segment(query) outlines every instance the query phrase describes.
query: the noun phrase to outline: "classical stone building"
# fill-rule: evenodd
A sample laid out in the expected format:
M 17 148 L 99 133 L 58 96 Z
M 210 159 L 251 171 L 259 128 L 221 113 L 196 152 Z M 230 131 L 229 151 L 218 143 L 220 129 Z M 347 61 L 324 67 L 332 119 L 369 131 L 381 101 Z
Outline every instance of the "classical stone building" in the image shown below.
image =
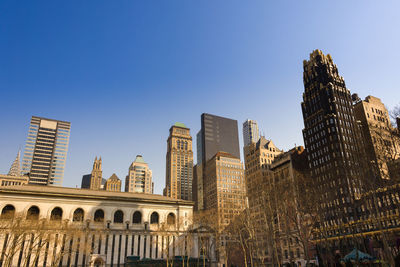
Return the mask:
M 363 101 L 356 98 L 353 107 L 356 119 L 361 122 L 361 128 L 363 135 L 363 142 L 365 147 L 368 164 L 374 166 L 374 172 L 377 179 L 376 183 L 381 183 L 380 179 L 386 180 L 390 179 L 387 163 L 397 159 L 400 157 L 400 139 L 395 128 L 392 125 L 390 120 L 389 113 L 385 106 L 378 97 L 368 96 Z
M 213 249 L 213 240 L 209 235 L 205 236 L 199 231 L 193 231 L 192 221 L 193 203 L 189 201 L 174 199 L 158 195 L 65 188 L 46 188 L 38 186 L 25 185 L 27 186 L 0 187 L 0 208 L 1 212 L 0 247 L 0 262 L 9 262 L 14 266 L 21 266 L 25 264 L 40 266 L 51 266 L 59 255 L 60 263 L 56 266 L 123 266 L 127 256 L 135 255 L 141 258 L 162 259 L 170 258 L 181 255 L 189 255 L 196 258 L 200 258 L 200 251 L 211 262 L 215 262 L 215 253 Z M 19 226 L 15 226 L 15 222 L 20 222 Z M 17 228 L 19 235 L 15 235 Z M 200 236 L 202 241 L 200 245 Z
M 146 163 L 141 155 L 137 155 L 135 159 L 130 166 L 128 175 L 126 176 L 125 187 L 125 192 L 130 192 L 143 193 L 152 194 L 153 192 L 152 172 L 147 163 Z
M 166 186 L 164 190 L 164 195 L 179 199 L 192 200 L 193 165 L 193 161 L 192 138 L 190 134 L 190 129 L 186 127 L 183 123 L 175 123 L 170 129 L 170 134 L 167 141 L 166 168 Z
M 121 181 L 117 176 L 115 173 L 106 181 L 104 188 L 105 186 L 105 190 L 108 191 L 121 192 Z

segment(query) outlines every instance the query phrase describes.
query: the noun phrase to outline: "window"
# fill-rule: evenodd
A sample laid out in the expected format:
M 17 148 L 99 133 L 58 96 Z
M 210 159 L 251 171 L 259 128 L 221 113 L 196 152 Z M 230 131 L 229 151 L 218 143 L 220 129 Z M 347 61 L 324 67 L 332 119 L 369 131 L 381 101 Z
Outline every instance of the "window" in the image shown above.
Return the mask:
M 10 219 L 14 217 L 15 213 L 15 207 L 12 205 L 7 205 L 2 209 L 1 218 L 4 219 Z
M 142 216 L 141 212 L 137 211 L 135 211 L 133 215 L 132 222 L 132 223 L 136 224 L 140 224 L 142 220 Z
M 150 224 L 158 224 L 159 222 L 159 216 L 157 212 L 153 212 L 151 215 L 150 222 Z
M 94 215 L 94 221 L 97 222 L 104 222 L 104 211 L 100 209 L 96 210 L 96 211 Z
M 84 213 L 83 209 L 79 208 L 75 210 L 73 216 L 73 221 L 76 222 L 82 222 L 84 218 Z
M 57 207 L 53 209 L 51 213 L 50 220 L 53 221 L 61 221 L 63 212 L 61 208 Z
M 167 217 L 167 224 L 172 225 L 176 224 L 175 223 L 175 215 L 173 213 L 169 213 Z
M 117 210 L 114 214 L 114 223 L 123 223 L 123 218 L 124 216 L 122 211 L 121 210 Z
M 29 220 L 37 220 L 39 219 L 39 215 L 40 211 L 38 207 L 37 206 L 33 206 L 28 209 L 26 219 Z

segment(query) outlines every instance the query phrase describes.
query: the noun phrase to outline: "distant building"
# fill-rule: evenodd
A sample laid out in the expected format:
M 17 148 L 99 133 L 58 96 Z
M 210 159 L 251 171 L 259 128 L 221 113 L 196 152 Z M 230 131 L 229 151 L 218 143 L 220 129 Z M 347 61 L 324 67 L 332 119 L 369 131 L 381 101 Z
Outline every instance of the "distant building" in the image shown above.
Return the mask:
M 102 161 L 101 156 L 98 160 L 96 156 L 94 161 L 92 170 L 91 174 L 85 175 L 82 178 L 82 185 L 81 187 L 86 189 L 99 190 L 103 189 L 103 185 L 104 185 L 103 181 L 102 166 Z
M 28 176 L 24 176 L 20 175 L 21 176 L 4 175 L 0 174 L 0 186 L 10 186 L 19 185 L 28 184 L 29 178 Z
M 106 182 L 104 186 L 104 189 L 107 191 L 121 192 L 121 180 L 117 177 L 118 176 L 114 173 Z
M 237 122 L 238 121 L 205 113 L 201 114 L 201 128 L 199 136 L 198 141 L 201 145 L 201 154 L 202 158 L 201 162 L 206 162 L 216 155 L 217 152 L 222 151 L 226 152 L 239 159 L 240 159 L 240 154 L 238 132 L 238 127 Z
M 193 186 L 192 184 L 193 190 L 192 188 L 193 196 L 193 200 L 195 203 L 194 210 L 196 211 L 203 210 L 204 208 L 204 201 L 203 197 L 204 193 L 203 178 L 202 180 L 203 174 L 203 165 L 201 164 L 196 164 L 193 168 Z
M 258 141 L 260 138 L 258 125 L 256 121 L 255 120 L 251 120 L 247 119 L 243 124 L 243 136 L 244 146 L 248 146 L 249 144 L 258 142 Z
M 387 163 L 397 159 L 400 157 L 400 141 L 399 137 L 396 133 L 396 129 L 392 125 L 390 121 L 389 112 L 379 98 L 372 96 L 368 96 L 363 100 L 356 101 L 356 102 L 353 106 L 355 118 L 361 122 L 363 141 L 368 159 L 368 163 L 375 166 L 375 172 L 376 178 L 386 180 L 390 179 Z
M 26 176 L 22 175 L 20 167 L 20 153 L 19 151 L 16 158 L 13 162 L 7 175 L 0 174 L 0 186 L 12 186 L 17 185 L 28 184 L 29 178 L 29 176 L 25 175 Z
M 256 143 L 251 143 L 244 147 L 245 167 L 245 177 L 247 193 L 249 205 L 249 210 L 250 214 L 254 220 L 258 238 L 257 237 L 258 247 L 266 246 L 267 233 L 265 230 L 266 223 L 264 213 L 265 209 L 266 187 L 270 182 L 272 174 L 270 167 L 276 157 L 283 153 L 283 151 L 277 148 L 271 140 L 268 140 L 262 136 Z
M 29 174 L 29 184 L 48 185 L 56 185 L 60 186 L 62 182 L 67 155 L 70 131 L 70 122 L 68 122 L 32 116 L 24 153 L 22 168 L 23 174 Z
M 218 152 L 205 164 L 204 181 L 204 209 L 207 210 L 215 211 L 218 217 L 216 219 L 220 230 L 222 230 L 229 225 L 234 217 L 242 212 L 246 207 L 246 190 L 244 178 L 244 169 L 240 159 L 226 152 Z
M 141 155 L 137 155 L 135 160 L 132 163 L 129 168 L 129 172 L 126 177 L 125 188 L 125 192 L 145 193 L 149 194 L 153 194 L 152 172 L 149 167 L 147 163 L 146 163 Z
M 175 123 L 170 129 L 170 134 L 167 141 L 166 168 L 166 187 L 164 190 L 164 195 L 177 199 L 192 200 L 193 165 L 193 161 L 192 138 L 190 134 L 190 129 L 186 127 L 183 123 Z

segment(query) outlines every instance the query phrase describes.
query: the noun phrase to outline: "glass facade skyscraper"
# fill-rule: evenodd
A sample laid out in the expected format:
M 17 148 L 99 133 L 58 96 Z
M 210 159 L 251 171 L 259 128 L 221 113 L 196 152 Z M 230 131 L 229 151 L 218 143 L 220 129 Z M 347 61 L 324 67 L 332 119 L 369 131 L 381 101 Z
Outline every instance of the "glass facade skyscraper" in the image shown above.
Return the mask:
M 64 171 L 67 155 L 70 132 L 70 122 L 61 121 L 32 116 L 28 133 L 22 165 L 22 170 L 23 174 L 29 174 L 29 184 L 48 185 L 62 185 Z

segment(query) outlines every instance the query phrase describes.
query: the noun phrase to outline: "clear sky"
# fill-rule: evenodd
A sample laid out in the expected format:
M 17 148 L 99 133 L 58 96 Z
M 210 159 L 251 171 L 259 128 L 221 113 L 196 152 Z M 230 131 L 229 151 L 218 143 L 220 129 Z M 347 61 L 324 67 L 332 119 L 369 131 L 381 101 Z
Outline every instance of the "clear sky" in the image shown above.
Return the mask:
M 82 174 L 90 173 L 95 156 L 103 156 L 103 177 L 108 178 L 115 172 L 124 182 L 130 163 L 141 153 L 152 169 L 156 193 L 161 193 L 165 183 L 165 165 L 166 143 L 170 126 L 176 122 L 183 122 L 189 127 L 194 138 L 200 127 L 200 114 L 206 112 L 238 120 L 241 146 L 242 142 L 242 123 L 247 118 L 257 120 L 263 133 L 281 148 L 288 149 L 297 144 L 303 144 L 301 132 L 303 125 L 300 104 L 304 88 L 302 82 L 302 62 L 315 48 L 331 54 L 351 92 L 356 92 L 363 98 L 369 94 L 380 97 L 389 109 L 400 102 L 399 80 L 400 76 L 400 1 L 256 1 L 192 1 L 186 0 L 132 1 L 73 0 L 67 1 L 29 1 L 1 0 L 0 6 L 0 173 L 7 173 L 19 149 L 24 147 L 30 119 L 34 115 L 72 122 L 69 149 L 63 184 L 71 187 L 80 186 Z

